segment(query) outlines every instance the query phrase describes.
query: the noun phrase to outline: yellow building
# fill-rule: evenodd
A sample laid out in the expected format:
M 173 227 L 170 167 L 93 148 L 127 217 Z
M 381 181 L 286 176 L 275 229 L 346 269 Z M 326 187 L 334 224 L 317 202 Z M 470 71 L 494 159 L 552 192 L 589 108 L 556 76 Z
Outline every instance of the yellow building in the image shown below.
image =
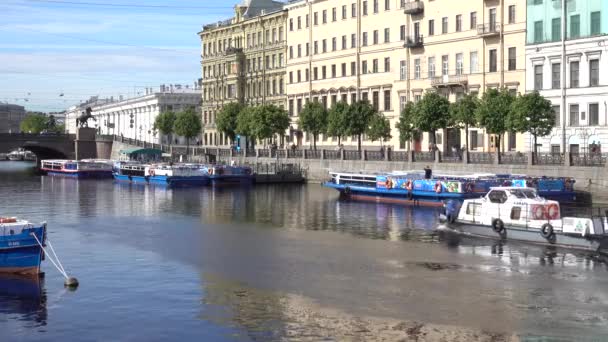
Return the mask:
M 525 40 L 526 4 L 524 0 L 472 0 L 464 1 L 442 0 L 410 1 L 398 0 L 304 0 L 287 4 L 287 109 L 295 119 L 306 101 L 319 100 L 329 107 L 337 101 L 344 100 L 351 103 L 357 99 L 367 99 L 389 119 L 393 128 L 392 139 L 388 144 L 397 150 L 406 148 L 405 144 L 400 144 L 396 126 L 401 110 L 407 101 L 418 101 L 426 91 L 435 91 L 453 101 L 467 93 L 482 94 L 486 89 L 506 87 L 516 93 L 525 92 Z M 493 138 L 486 135 L 483 129 L 471 128 L 469 143 L 464 142 L 464 133 L 460 130 L 445 130 L 437 133 L 437 145 L 440 150 L 449 151 L 452 146 L 468 145 L 472 150 L 493 151 Z M 521 138 L 507 134 L 503 147 L 508 151 L 524 147 Z M 413 149 L 427 150 L 429 138 L 425 133 L 423 139 L 414 143 Z M 319 145 L 335 145 L 333 139 L 321 136 Z M 309 144 L 312 137 L 295 137 L 299 144 Z M 356 138 L 343 139 L 344 145 L 356 145 Z M 364 146 L 380 145 L 366 140 Z
M 281 2 L 269 0 L 245 0 L 243 3 L 235 6 L 235 14 L 233 18 L 204 26 L 199 35 L 202 42 L 202 116 L 204 127 L 203 144 L 209 146 L 225 146 L 231 143 L 225 135 L 217 131 L 215 123 L 217 114 L 225 103 L 236 102 L 252 105 L 261 104 L 274 104 L 284 108 L 285 104 L 285 67 L 286 45 L 286 13 Z

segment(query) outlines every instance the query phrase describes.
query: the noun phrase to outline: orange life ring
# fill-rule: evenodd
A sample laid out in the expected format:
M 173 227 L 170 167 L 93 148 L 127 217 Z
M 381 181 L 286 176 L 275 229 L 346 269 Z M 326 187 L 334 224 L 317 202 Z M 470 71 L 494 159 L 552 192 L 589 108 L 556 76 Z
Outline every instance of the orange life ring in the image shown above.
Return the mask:
M 547 216 L 548 218 L 552 220 L 559 219 L 560 215 L 560 213 L 559 208 L 557 204 L 553 203 L 553 204 L 548 205 L 546 210 Z
M 16 218 L 6 217 L 0 217 L 0 223 L 13 223 L 17 222 Z
M 392 182 L 390 178 L 387 178 L 385 182 L 385 185 L 387 189 L 391 189 L 392 187 Z
M 213 168 L 209 168 L 208 171 L 209 175 L 213 175 L 214 173 L 214 169 Z
M 405 186 L 406 190 L 411 191 L 412 191 L 413 187 L 413 183 L 411 179 L 408 179 L 406 183 L 405 182 Z
M 149 175 L 151 176 L 155 176 L 155 170 L 153 169 L 149 169 Z
M 437 181 L 434 187 L 435 192 L 437 193 L 441 193 L 442 191 L 442 183 L 439 181 Z
M 541 220 L 546 218 L 545 206 L 543 205 L 538 205 L 532 208 L 532 210 L 533 218 L 537 220 Z

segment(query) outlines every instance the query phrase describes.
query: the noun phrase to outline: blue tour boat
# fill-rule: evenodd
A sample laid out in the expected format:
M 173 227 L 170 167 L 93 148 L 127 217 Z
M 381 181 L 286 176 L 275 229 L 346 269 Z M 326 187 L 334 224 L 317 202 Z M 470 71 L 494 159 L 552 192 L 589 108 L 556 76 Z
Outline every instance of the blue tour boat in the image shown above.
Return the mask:
M 424 206 L 442 206 L 444 201 L 452 199 L 462 201 L 466 199 L 484 196 L 493 186 L 504 186 L 531 187 L 536 189 L 541 196 L 552 199 L 566 201 L 575 199 L 575 193 L 573 188 L 574 180 L 569 178 L 529 177 L 524 175 L 496 174 L 451 175 L 437 173 L 430 179 L 425 179 L 423 171 L 402 171 L 404 172 L 381 173 L 362 173 L 330 172 L 331 179 L 322 185 L 338 190 L 342 196 L 350 199 Z
M 215 186 L 228 185 L 251 185 L 255 179 L 251 168 L 246 166 L 211 165 L 205 165 L 200 168 L 209 176 L 211 185 Z
M 210 184 L 210 179 L 207 173 L 202 169 L 200 165 L 194 164 L 178 164 L 174 165 L 164 164 L 142 164 L 135 162 L 117 162 L 114 166 L 114 179 L 121 181 L 126 181 L 134 183 L 139 183 L 160 185 L 172 187 L 204 186 Z
M 112 161 L 106 160 L 88 159 L 79 161 L 73 160 L 42 160 L 40 169 L 48 175 L 81 178 L 112 178 Z
M 41 262 L 44 258 L 43 248 L 38 242 L 45 244 L 46 238 L 46 223 L 35 225 L 27 221 L 9 217 L 0 217 L 0 273 L 39 274 Z

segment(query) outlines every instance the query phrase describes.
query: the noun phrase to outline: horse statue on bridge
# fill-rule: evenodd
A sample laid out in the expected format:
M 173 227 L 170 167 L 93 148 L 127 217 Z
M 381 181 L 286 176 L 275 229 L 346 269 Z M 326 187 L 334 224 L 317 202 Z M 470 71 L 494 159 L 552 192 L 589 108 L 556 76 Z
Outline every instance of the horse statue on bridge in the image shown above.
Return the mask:
M 97 121 L 97 119 L 91 114 L 92 110 L 91 107 L 87 107 L 84 113 L 77 118 L 76 121 L 76 126 L 85 127 L 89 128 L 88 127 L 88 120 L 90 119 L 94 119 L 92 120 Z

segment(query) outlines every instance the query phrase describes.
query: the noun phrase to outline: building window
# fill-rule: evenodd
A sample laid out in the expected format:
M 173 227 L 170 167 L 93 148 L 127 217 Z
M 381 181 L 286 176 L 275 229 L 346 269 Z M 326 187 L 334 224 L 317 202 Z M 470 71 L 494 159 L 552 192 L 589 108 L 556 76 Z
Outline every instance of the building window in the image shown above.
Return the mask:
M 597 11 L 591 13 L 590 34 L 593 35 L 597 35 L 601 34 L 601 18 L 600 13 L 601 12 Z
M 372 94 L 372 103 L 373 107 L 377 112 L 379 109 L 379 91 L 373 91 Z
M 401 25 L 400 28 L 400 39 L 401 41 L 405 41 L 406 39 L 406 29 L 405 25 Z
M 557 17 L 559 18 L 553 18 L 552 21 L 552 40 L 553 42 L 560 41 L 561 39 L 561 17 Z
M 589 104 L 589 125 L 592 126 L 598 126 L 599 124 L 599 107 L 598 103 L 593 103 Z
M 407 69 L 406 62 L 407 61 L 404 60 L 400 61 L 400 80 L 406 80 L 407 74 Z
M 543 21 L 537 21 L 535 22 L 534 23 L 534 41 L 535 43 L 539 43 L 543 41 Z
M 496 49 L 493 49 L 489 50 L 489 72 L 497 72 L 497 51 Z
M 384 71 L 386 72 L 390 72 L 390 57 L 386 57 L 385 59 L 384 57 Z
M 326 66 L 322 66 L 322 79 L 326 79 L 327 75 L 326 68 Z
M 293 50 L 293 46 L 290 46 L 289 49 L 289 58 L 292 59 L 294 58 Z
M 373 73 L 377 73 L 379 72 L 378 59 L 373 59 L 372 70 Z
M 351 17 L 354 17 L 352 18 L 356 17 L 356 3 L 352 3 L 354 4 L 351 4 Z
M 473 74 L 478 72 L 478 53 L 476 52 L 471 52 L 470 55 L 470 74 Z
M 477 17 L 476 12 L 471 12 L 470 15 L 470 28 L 471 30 L 476 29 L 477 23 Z
M 293 18 L 290 18 L 289 25 L 290 31 L 293 31 Z
M 347 19 L 347 7 L 348 6 L 344 5 L 342 7 L 342 18 L 343 20 Z
M 299 15 L 297 18 L 297 28 L 299 31 L 302 27 L 301 26 L 301 18 Z
M 569 122 L 570 126 L 575 127 L 579 126 L 579 105 L 577 104 L 570 104 Z
M 419 58 L 414 60 L 414 70 L 415 68 L 414 79 L 416 79 L 417 80 L 421 78 L 421 63 L 420 65 L 421 60 Z
M 384 111 L 390 111 L 391 109 L 391 90 L 385 90 L 384 93 Z
M 309 20 L 310 22 L 309 14 L 306 14 L 305 19 L 305 27 L 308 28 L 309 26 Z
M 510 5 L 508 8 L 508 23 L 510 24 L 514 24 L 515 22 L 515 5 Z
M 508 70 L 511 71 L 516 70 L 516 47 L 510 47 L 508 50 Z
M 380 11 L 379 10 L 378 0 L 373 0 L 373 8 L 374 14 L 376 14 Z
M 449 73 L 449 57 L 448 55 L 444 55 L 443 57 L 442 55 L 442 76 L 447 76 Z
M 322 41 L 322 52 L 325 53 L 327 52 L 327 41 L 328 40 L 324 39 Z
M 342 37 L 342 50 L 348 49 L 347 48 L 347 37 L 348 36 L 344 35 Z
M 553 105 L 552 108 L 555 118 L 555 126 L 553 127 L 560 127 L 560 105 Z
M 573 88 L 578 88 L 579 86 L 579 63 L 578 61 L 574 61 L 570 63 L 570 87 Z
M 389 28 L 385 28 L 384 31 L 384 43 L 389 43 L 390 41 L 390 30 Z
M 367 1 L 363 1 L 362 4 L 363 9 L 362 10 L 362 15 L 366 16 L 367 15 L 368 15 L 367 7 L 368 3 Z
M 598 86 L 599 84 L 599 61 L 598 59 L 594 59 L 589 61 L 589 66 L 590 72 L 589 70 L 590 77 L 589 75 L 590 82 L 589 86 Z
M 334 6 L 334 8 L 332 8 L 332 20 L 333 22 L 337 21 L 337 10 Z
M 428 24 L 429 26 L 428 25 L 429 32 L 429 36 L 433 36 L 434 34 L 434 20 L 430 19 L 432 20 L 429 20 Z
M 552 89 L 559 89 L 561 86 L 561 63 L 553 63 L 552 66 Z
M 428 78 L 430 79 L 435 77 L 435 58 L 433 57 L 429 57 L 428 60 Z
M 367 46 L 367 32 L 363 32 L 362 39 L 362 46 Z
M 313 70 L 313 80 L 316 80 L 314 81 L 318 80 L 318 67 L 314 67 Z
M 390 10 L 390 0 L 385 0 L 385 9 L 386 11 Z
M 463 73 L 463 55 L 462 53 L 458 53 L 457 55 L 456 53 L 456 75 L 462 75 Z
M 351 62 L 351 76 L 355 76 L 356 74 L 356 62 Z
M 289 116 L 293 116 L 294 114 L 294 101 L 295 100 L 291 99 L 290 98 L 288 106 L 288 110 Z
M 516 150 L 517 146 L 516 143 L 517 139 L 517 134 L 513 132 L 511 132 L 509 133 L 508 142 L 508 147 L 509 151 L 513 151 Z
M 462 14 L 461 16 L 460 14 L 456 16 L 456 32 L 461 32 L 462 30 Z
M 313 23 L 314 25 L 318 25 L 318 12 L 314 12 L 313 17 Z
M 442 34 L 446 34 L 448 31 L 448 19 L 447 17 L 443 17 L 442 20 Z
M 342 77 L 346 77 L 347 75 L 347 67 L 346 63 L 342 63 L 341 66 L 341 73 Z
M 319 53 L 318 48 L 318 41 L 314 41 L 314 53 L 315 55 Z
M 327 10 L 323 10 L 322 13 L 322 23 L 325 24 L 327 23 Z
M 301 44 L 298 44 L 297 49 L 297 57 L 300 58 L 302 54 Z
M 356 34 L 351 34 L 351 48 L 356 48 Z
M 305 46 L 305 56 L 309 56 L 310 52 L 310 44 L 307 42 Z
M 542 90 L 543 88 L 543 65 L 535 65 L 534 68 L 534 90 Z
M 299 70 L 297 70 L 297 82 L 300 83 L 301 81 L 301 71 Z
M 362 74 L 367 74 L 367 61 L 362 61 Z
M 336 51 L 337 49 L 337 39 L 338 38 L 334 37 L 332 39 L 332 51 Z
M 291 70 L 289 73 L 289 83 L 292 84 L 293 84 L 293 73 Z
M 580 36 L 580 15 L 576 14 L 578 15 L 572 15 L 570 18 L 570 38 L 579 38 Z
M 309 82 L 308 81 L 310 80 L 310 72 L 308 68 L 306 68 L 305 71 L 305 81 Z
M 337 77 L 337 69 L 335 64 L 334 63 L 331 67 L 331 72 L 332 76 L 330 77 L 335 78 Z
M 373 44 L 376 45 L 379 43 L 379 35 L 378 30 L 374 30 L 373 33 Z

